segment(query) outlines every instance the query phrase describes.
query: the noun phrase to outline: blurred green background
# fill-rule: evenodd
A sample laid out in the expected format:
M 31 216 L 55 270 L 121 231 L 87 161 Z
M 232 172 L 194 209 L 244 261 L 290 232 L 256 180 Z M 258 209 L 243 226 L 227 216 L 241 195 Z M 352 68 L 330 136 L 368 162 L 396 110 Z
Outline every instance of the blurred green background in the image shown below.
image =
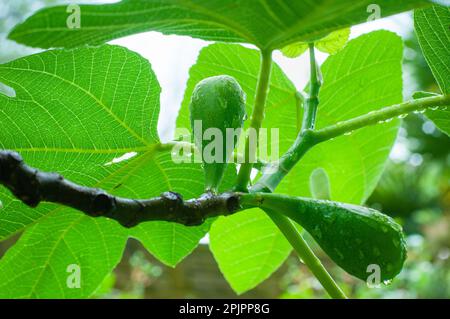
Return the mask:
M 330 272 L 348 295 L 353 298 L 450 298 L 450 138 L 437 130 L 434 125 L 421 114 L 412 114 L 405 118 L 390 160 L 378 186 L 366 204 L 392 216 L 402 224 L 407 235 L 409 254 L 403 271 L 392 283 L 378 288 L 368 288 L 364 282 L 357 280 L 346 274 L 324 255 L 317 246 L 311 243 Z M 149 255 L 138 242 L 130 240 L 123 259 L 115 271 L 105 281 L 95 294 L 96 298 L 233 298 L 237 297 L 223 278 L 213 258 L 206 245 L 202 245 L 175 269 L 164 266 Z M 252 298 L 328 298 L 318 282 L 293 254 L 274 275 L 258 287 L 239 297 Z M 13 26 L 40 7 L 67 1 L 49 0 L 38 0 L 32 1 L 17 0 L 0 2 L 0 64 L 35 51 L 7 40 L 6 35 Z M 405 50 L 404 69 L 406 73 L 405 90 L 406 99 L 411 98 L 411 93 L 418 90 L 438 92 L 438 88 L 420 50 L 413 29 L 405 39 Z M 16 239 L 13 238 L 0 244 L 0 257 Z

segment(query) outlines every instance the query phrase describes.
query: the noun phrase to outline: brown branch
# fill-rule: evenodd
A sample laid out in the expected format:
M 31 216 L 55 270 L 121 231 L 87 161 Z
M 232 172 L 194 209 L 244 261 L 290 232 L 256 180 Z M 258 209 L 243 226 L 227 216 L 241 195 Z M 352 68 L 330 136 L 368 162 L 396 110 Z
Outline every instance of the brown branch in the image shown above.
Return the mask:
M 165 221 L 178 223 L 189 226 L 201 225 L 207 218 L 223 215 L 229 215 L 241 210 L 239 193 L 224 193 L 219 195 L 205 194 L 198 198 L 185 201 L 180 194 L 173 192 L 166 192 L 157 197 L 146 200 L 140 200 L 117 197 L 107 193 L 103 190 L 81 186 L 65 179 L 60 174 L 42 172 L 27 165 L 18 153 L 11 151 L 0 151 L 0 183 L 10 190 L 17 198 L 30 207 L 36 207 L 42 202 L 49 202 L 61 204 L 78 210 L 92 217 L 107 217 L 115 220 L 125 227 L 133 227 L 145 221 Z

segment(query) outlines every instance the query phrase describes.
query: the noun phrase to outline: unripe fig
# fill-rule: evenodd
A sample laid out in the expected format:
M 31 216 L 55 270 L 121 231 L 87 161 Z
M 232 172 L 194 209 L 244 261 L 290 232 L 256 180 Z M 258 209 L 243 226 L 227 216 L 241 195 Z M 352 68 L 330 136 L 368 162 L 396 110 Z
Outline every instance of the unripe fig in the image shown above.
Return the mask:
M 245 105 L 245 94 L 239 84 L 233 77 L 223 75 L 208 78 L 203 80 L 197 84 L 192 95 L 190 106 L 190 117 L 196 146 L 202 154 L 203 166 L 205 174 L 205 187 L 208 192 L 217 192 L 228 162 L 236 145 L 246 116 Z M 213 156 L 207 156 L 211 154 L 206 152 L 207 148 L 211 151 L 211 145 L 215 146 L 214 149 Z
M 308 231 L 329 257 L 348 273 L 365 281 L 379 269 L 380 281 L 387 281 L 393 279 L 401 270 L 407 255 L 405 239 L 401 227 L 390 217 L 370 208 L 365 207 L 322 200 L 315 200 L 297 197 L 263 194 L 262 206 L 283 214 L 296 222 Z

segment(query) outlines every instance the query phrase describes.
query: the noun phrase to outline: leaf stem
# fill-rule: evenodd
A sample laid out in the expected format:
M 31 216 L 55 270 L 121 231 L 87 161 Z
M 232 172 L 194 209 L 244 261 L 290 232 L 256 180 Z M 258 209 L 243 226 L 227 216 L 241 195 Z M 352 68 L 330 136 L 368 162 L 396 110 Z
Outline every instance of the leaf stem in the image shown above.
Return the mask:
M 300 132 L 302 127 L 302 122 L 303 114 L 302 110 L 305 104 L 307 98 L 304 96 L 302 92 L 298 91 L 297 91 L 295 95 L 296 103 L 296 113 L 297 117 L 296 122 L 297 131 Z
M 396 117 L 406 116 L 408 113 L 424 111 L 428 108 L 446 106 L 450 105 L 450 95 L 440 95 L 438 96 L 428 97 L 409 101 L 399 104 L 391 106 L 345 121 L 337 123 L 333 125 L 314 132 L 314 139 L 316 143 L 319 143 L 339 136 L 348 133 L 350 133 L 361 128 L 385 122 Z
M 314 254 L 295 227 L 289 219 L 277 213 L 267 210 L 268 215 L 282 232 L 305 263 L 322 284 L 325 290 L 329 293 L 332 298 L 346 298 L 343 293 Z M 270 82 L 270 77 L 273 60 L 271 51 L 266 52 L 262 51 L 261 55 L 262 59 L 254 108 L 250 128 L 256 129 L 256 135 L 258 138 L 264 115 L 264 110 L 267 98 Z M 320 87 L 320 82 L 317 75 L 317 68 L 314 53 L 314 44 L 311 49 L 311 65 L 312 69 L 311 74 L 311 93 L 306 102 L 308 106 L 308 121 L 302 127 L 314 128 L 315 118 L 318 102 L 318 94 Z M 253 165 L 250 156 L 256 154 L 256 150 L 250 149 L 250 141 L 247 136 L 245 150 L 245 161 L 242 165 L 238 175 L 236 190 L 246 192 L 250 180 L 250 176 Z M 302 152 L 306 152 L 307 148 L 298 147 L 297 153 L 292 158 L 303 156 Z M 264 191 L 272 191 L 269 189 Z
M 284 178 L 300 160 L 315 144 L 315 142 L 312 138 L 312 130 L 307 130 L 299 134 L 293 145 L 290 148 L 278 161 L 267 165 L 261 177 L 250 190 L 252 192 L 274 192 L 276 188 Z
M 261 66 L 258 80 L 257 89 L 250 127 L 256 131 L 256 137 L 258 138 L 260 129 L 264 118 L 264 111 L 269 89 L 271 71 L 273 62 L 272 57 L 272 50 L 267 51 L 261 51 Z M 253 166 L 253 161 L 249 160 L 256 154 L 256 149 L 251 149 L 250 144 L 251 144 L 250 137 L 247 135 L 245 149 L 245 162 L 241 165 L 236 184 L 236 190 L 241 191 L 246 191 L 250 180 L 250 176 Z
M 269 167 L 272 174 L 264 174 L 251 191 L 268 191 L 273 192 L 278 185 L 286 175 L 315 143 L 310 139 L 311 133 L 315 126 L 317 110 L 319 102 L 319 94 L 322 83 L 320 71 L 315 56 L 315 50 L 314 43 L 309 43 L 310 63 L 310 88 L 308 96 L 303 102 L 304 108 L 304 114 L 300 132 L 296 140 L 287 153 L 282 156 L 280 160 Z
M 319 281 L 330 296 L 335 299 L 345 299 L 347 298 L 343 291 L 339 287 L 313 252 L 306 242 L 297 228 L 290 219 L 272 210 L 266 209 L 264 210 L 282 232 L 305 264 Z
M 317 109 L 319 102 L 319 97 L 318 97 L 321 85 L 320 69 L 319 68 L 316 61 L 314 43 L 309 43 L 310 63 L 310 90 L 309 95 L 304 105 L 305 109 L 302 127 L 302 131 L 310 129 L 314 129 L 316 119 Z
M 273 192 L 282 180 L 311 148 L 318 144 L 356 130 L 382 122 L 388 121 L 393 118 L 405 115 L 412 112 L 425 110 L 430 108 L 446 106 L 450 105 L 450 95 L 440 95 L 438 96 L 428 97 L 409 101 L 399 104 L 383 108 L 379 110 L 345 121 L 336 124 L 316 131 L 310 130 L 306 130 L 299 134 L 296 140 L 289 150 L 276 162 L 268 165 L 269 168 L 251 189 L 252 192 L 262 192 L 269 191 Z

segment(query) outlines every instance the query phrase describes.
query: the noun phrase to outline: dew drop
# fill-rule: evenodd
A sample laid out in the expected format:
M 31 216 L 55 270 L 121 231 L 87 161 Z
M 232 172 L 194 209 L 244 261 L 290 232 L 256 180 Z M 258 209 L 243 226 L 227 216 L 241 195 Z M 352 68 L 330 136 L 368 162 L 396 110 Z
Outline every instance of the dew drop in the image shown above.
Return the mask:
M 407 117 L 409 115 L 407 114 L 402 114 L 398 116 L 399 119 L 403 119 Z
M 434 111 L 439 109 L 439 106 L 434 106 L 436 107 L 429 107 L 431 108 L 429 109 Z
M 345 136 L 349 136 L 352 135 L 353 131 L 348 132 L 344 133 Z

